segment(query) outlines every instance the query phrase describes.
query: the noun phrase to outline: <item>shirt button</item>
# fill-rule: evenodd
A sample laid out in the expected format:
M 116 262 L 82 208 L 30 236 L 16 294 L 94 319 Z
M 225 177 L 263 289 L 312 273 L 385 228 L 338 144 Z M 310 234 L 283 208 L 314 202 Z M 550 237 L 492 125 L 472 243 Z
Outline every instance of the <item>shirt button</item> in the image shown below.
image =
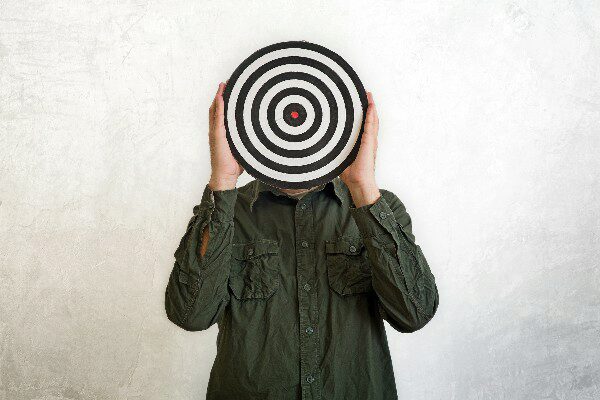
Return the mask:
M 254 250 L 253 248 L 249 248 L 247 252 L 248 255 L 251 256 L 254 254 Z
M 306 331 L 306 333 L 310 335 L 311 334 L 315 331 L 314 330 L 312 327 L 307 327 L 305 331 Z
M 349 251 L 352 253 L 355 253 L 357 249 L 356 248 L 356 247 L 352 245 L 349 247 Z
M 306 380 L 309 384 L 313 382 L 314 382 L 315 378 L 311 375 L 308 375 L 306 378 Z
M 307 206 L 305 203 L 302 203 L 300 207 L 302 210 L 306 210 Z
M 387 214 L 386 213 L 382 211 L 379 215 L 381 219 L 385 219 L 387 216 Z
M 301 244 L 302 247 L 307 248 L 309 245 L 307 241 L 302 241 Z
M 306 283 L 303 288 L 304 290 L 308 292 L 309 290 L 310 292 L 311 286 L 307 283 Z

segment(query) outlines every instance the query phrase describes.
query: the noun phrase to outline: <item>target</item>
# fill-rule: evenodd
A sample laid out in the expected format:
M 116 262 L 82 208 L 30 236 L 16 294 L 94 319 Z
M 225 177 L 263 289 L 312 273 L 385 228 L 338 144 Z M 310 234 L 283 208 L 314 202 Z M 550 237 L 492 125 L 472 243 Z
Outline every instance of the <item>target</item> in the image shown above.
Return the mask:
M 360 80 L 350 65 L 334 52 L 316 44 L 300 41 L 273 44 L 257 51 L 249 57 L 236 69 L 227 83 L 224 94 L 225 110 L 225 124 L 229 145 L 235 158 L 256 179 L 281 188 L 308 188 L 328 182 L 340 174 L 354 159 L 359 149 L 367 106 L 366 93 Z

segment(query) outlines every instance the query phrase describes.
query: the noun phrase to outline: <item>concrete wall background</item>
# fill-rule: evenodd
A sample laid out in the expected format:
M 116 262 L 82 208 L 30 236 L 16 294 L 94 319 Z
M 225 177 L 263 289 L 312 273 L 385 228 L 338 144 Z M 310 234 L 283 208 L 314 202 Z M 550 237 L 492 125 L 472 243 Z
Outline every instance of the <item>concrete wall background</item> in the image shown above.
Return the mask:
M 425 329 L 409 336 L 387 329 L 401 399 L 600 399 L 600 227 L 600 4 L 596 1 L 389 1 L 367 2 L 333 1 L 51 1 L 3 0 L 0 11 L 0 399 L 202 399 L 215 353 L 216 328 L 200 333 L 186 333 L 170 323 L 163 313 L 163 295 L 176 247 L 208 177 L 207 110 L 219 80 L 225 80 L 239 62 L 257 48 L 281 40 L 302 39 L 320 43 L 342 54 L 355 68 L 378 102 L 381 124 L 378 180 L 401 197 L 414 219 L 415 233 L 437 278 L 442 302 L 435 318 Z

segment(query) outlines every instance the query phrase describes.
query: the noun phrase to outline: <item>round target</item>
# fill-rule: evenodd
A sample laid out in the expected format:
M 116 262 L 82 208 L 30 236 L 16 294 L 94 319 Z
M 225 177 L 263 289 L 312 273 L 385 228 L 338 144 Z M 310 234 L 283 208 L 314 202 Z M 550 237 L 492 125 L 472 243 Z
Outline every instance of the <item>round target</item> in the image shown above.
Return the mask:
M 236 69 L 227 83 L 224 94 L 225 108 L 225 123 L 228 142 L 235 158 L 255 178 L 272 185 L 283 188 L 308 188 L 328 182 L 340 174 L 354 159 L 359 149 L 367 106 L 366 93 L 360 80 L 350 65 L 334 52 L 316 44 L 300 41 L 292 41 L 271 45 L 257 51 L 249 57 Z

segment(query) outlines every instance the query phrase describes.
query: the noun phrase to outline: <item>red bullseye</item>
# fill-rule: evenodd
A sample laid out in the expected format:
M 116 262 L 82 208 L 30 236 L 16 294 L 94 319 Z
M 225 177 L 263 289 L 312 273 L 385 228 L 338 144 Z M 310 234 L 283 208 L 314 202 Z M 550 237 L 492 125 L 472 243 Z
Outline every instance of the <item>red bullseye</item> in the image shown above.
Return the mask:
M 291 116 L 293 119 L 297 119 L 299 116 L 298 112 L 294 111 L 291 112 Z

